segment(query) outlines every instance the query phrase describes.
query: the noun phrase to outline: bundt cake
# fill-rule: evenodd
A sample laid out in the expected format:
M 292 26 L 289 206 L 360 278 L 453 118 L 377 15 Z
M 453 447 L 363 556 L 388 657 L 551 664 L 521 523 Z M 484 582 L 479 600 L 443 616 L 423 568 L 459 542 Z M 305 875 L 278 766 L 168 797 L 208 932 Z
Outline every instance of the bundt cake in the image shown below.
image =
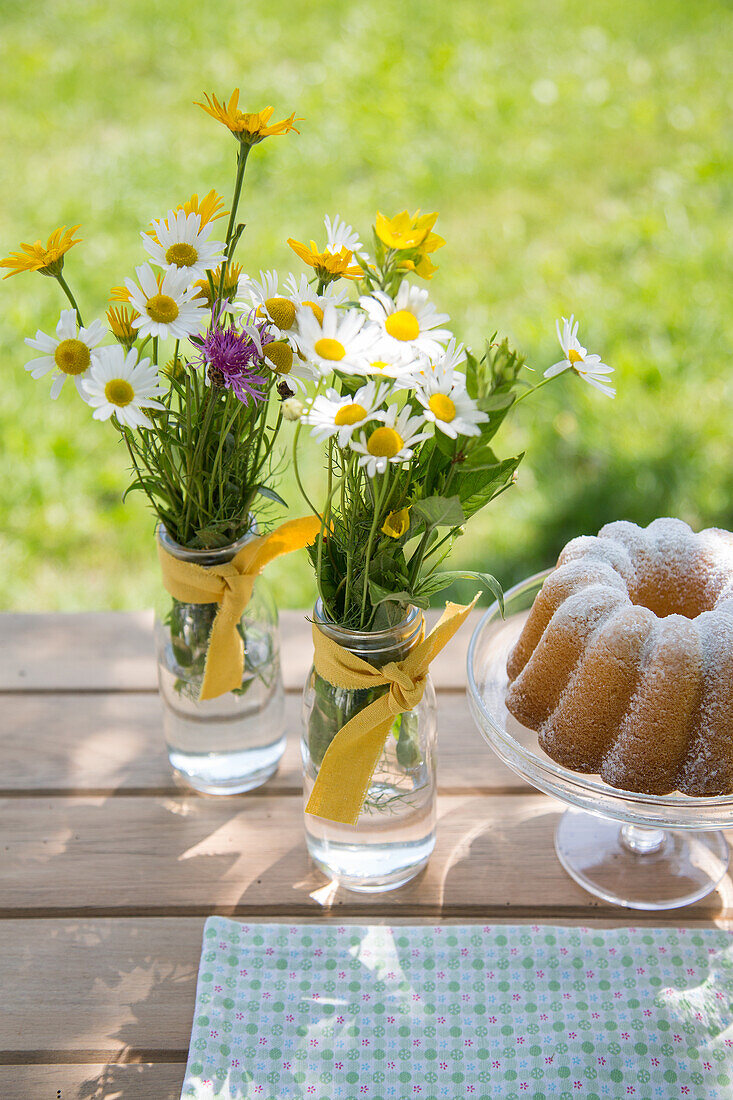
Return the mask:
M 569 542 L 536 598 L 520 636 L 508 659 L 507 708 L 522 724 L 537 731 L 542 748 L 557 762 L 576 771 L 596 773 L 616 788 L 659 795 L 677 790 L 698 797 L 733 793 L 733 534 L 713 527 L 696 534 L 681 520 L 662 518 L 643 528 L 623 520 L 605 525 L 596 537 L 578 537 Z

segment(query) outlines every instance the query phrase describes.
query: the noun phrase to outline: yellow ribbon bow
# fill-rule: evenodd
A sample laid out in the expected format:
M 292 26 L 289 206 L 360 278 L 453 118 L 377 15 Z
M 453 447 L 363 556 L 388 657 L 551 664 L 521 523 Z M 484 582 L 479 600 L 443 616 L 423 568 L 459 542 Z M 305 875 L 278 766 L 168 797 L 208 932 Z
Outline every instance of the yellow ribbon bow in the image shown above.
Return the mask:
M 339 730 L 326 751 L 306 808 L 307 813 L 344 824 L 356 825 L 373 774 L 384 747 L 385 741 L 396 716 L 415 708 L 422 698 L 430 663 L 459 629 L 479 598 L 480 592 L 468 606 L 446 603 L 446 609 L 431 633 L 419 642 L 402 661 L 389 663 L 379 670 L 342 647 L 322 632 L 317 626 L 313 625 L 314 665 L 317 674 L 334 686 L 355 689 L 389 686 L 389 691 L 359 712 Z
M 158 541 L 158 551 L 164 586 L 175 599 L 185 603 L 200 604 L 219 604 L 210 635 L 199 701 L 210 700 L 241 686 L 244 668 L 244 644 L 237 627 L 251 597 L 255 580 L 269 562 L 282 555 L 303 547 L 314 541 L 321 528 L 321 520 L 314 515 L 286 522 L 266 536 L 258 536 L 250 540 L 230 562 L 209 566 L 183 561 L 173 557 Z

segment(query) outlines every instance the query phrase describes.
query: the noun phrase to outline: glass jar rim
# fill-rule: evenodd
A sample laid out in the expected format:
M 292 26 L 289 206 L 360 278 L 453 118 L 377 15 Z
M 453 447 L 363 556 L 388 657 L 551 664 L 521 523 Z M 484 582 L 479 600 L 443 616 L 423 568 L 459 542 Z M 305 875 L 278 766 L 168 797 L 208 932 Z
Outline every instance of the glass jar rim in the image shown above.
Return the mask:
M 338 635 L 348 640 L 349 646 L 358 649 L 363 646 L 369 649 L 378 649 L 381 643 L 386 647 L 394 645 L 410 645 L 415 642 L 423 628 L 423 611 L 415 605 L 410 605 L 405 617 L 393 626 L 381 630 L 371 631 L 359 631 L 336 623 L 326 617 L 322 600 L 319 596 L 314 606 L 313 623 L 338 642 Z
M 165 550 L 176 559 L 203 565 L 217 564 L 229 561 L 249 542 L 260 533 L 254 513 L 248 513 L 250 528 L 237 540 L 224 546 L 208 548 L 189 548 L 173 539 L 162 522 L 156 527 L 156 537 Z

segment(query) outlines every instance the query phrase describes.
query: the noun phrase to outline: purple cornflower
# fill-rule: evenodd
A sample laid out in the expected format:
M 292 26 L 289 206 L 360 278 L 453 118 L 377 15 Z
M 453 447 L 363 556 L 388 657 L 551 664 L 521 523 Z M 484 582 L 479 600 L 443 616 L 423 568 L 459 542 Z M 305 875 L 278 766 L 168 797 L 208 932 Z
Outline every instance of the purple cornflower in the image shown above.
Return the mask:
M 200 350 L 200 361 L 207 369 L 212 383 L 231 389 L 242 403 L 246 405 L 251 401 L 262 401 L 266 398 L 261 388 L 266 385 L 267 376 L 256 373 L 262 362 L 262 349 L 264 344 L 271 342 L 273 337 L 264 331 L 265 323 L 243 324 L 241 330 L 233 323 L 228 327 L 219 327 L 214 320 L 205 335 L 194 340 Z

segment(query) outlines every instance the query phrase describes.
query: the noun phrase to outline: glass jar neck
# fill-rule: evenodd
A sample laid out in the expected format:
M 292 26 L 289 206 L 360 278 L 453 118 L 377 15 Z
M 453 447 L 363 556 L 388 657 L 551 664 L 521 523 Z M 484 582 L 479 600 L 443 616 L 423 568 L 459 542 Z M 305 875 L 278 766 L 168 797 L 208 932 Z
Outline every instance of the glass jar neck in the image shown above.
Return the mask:
M 387 663 L 404 659 L 410 651 L 422 639 L 424 623 L 422 611 L 416 607 L 411 607 L 403 621 L 385 630 L 367 632 L 352 630 L 333 623 L 325 615 L 322 601 L 319 599 L 315 605 L 313 618 L 316 625 L 323 633 L 349 652 L 378 667 Z
M 162 547 L 176 559 L 197 564 L 206 567 L 230 562 L 243 547 L 259 534 L 259 529 L 254 515 L 250 512 L 249 517 L 250 526 L 246 533 L 235 542 L 222 547 L 203 549 L 196 549 L 187 547 L 173 540 L 162 523 L 157 526 L 157 537 Z

